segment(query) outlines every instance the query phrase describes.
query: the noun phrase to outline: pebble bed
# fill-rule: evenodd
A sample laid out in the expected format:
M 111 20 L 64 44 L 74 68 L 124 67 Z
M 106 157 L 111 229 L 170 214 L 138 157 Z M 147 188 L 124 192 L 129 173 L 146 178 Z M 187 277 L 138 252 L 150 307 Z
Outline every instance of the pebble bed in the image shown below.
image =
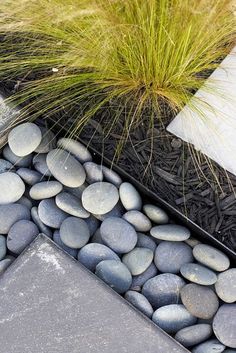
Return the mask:
M 39 233 L 44 233 L 121 295 L 134 306 L 193 353 L 236 353 L 236 268 L 231 268 L 229 258 L 222 252 L 193 238 L 187 228 L 173 223 L 164 210 L 153 204 L 144 204 L 139 192 L 129 182 L 123 182 L 117 173 L 92 161 L 92 156 L 85 146 L 79 142 L 68 138 L 62 138 L 57 141 L 56 136 L 45 128 L 32 123 L 24 123 L 12 129 L 8 137 L 8 144 L 2 149 L 0 157 L 0 275 Z

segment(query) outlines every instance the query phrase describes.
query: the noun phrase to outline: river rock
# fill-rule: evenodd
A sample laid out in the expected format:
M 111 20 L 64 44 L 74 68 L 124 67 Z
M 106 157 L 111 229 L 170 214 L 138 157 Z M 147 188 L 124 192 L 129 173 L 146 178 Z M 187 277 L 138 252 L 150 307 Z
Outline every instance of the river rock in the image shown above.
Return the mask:
M 85 221 L 89 229 L 90 235 L 91 236 L 95 233 L 98 228 L 100 224 L 98 220 L 92 215 L 91 214 L 88 218 L 84 218 Z
M 13 261 L 14 260 L 10 258 L 6 258 L 0 261 L 0 276 L 4 271 L 5 273 L 5 271 L 10 265 Z
M 81 249 L 80 250 L 78 254 L 78 260 L 86 267 L 91 271 L 95 271 L 96 267 L 101 261 L 106 260 L 115 260 L 120 261 L 120 259 L 116 253 L 106 246 L 102 244 L 95 243 L 91 243 L 86 245 Z
M 125 299 L 130 302 L 133 306 L 139 310 L 144 314 L 150 318 L 152 317 L 153 313 L 153 309 L 151 305 L 146 298 L 146 297 L 139 293 L 138 292 L 129 290 L 125 294 Z
M 231 268 L 221 273 L 218 276 L 217 282 L 215 283 L 215 287 L 217 295 L 225 302 L 227 303 L 231 303 L 236 302 L 236 268 Z
M 188 284 L 181 289 L 181 298 L 183 303 L 190 313 L 198 318 L 207 319 L 211 319 L 215 314 L 218 309 L 219 305 L 219 301 L 216 295 L 213 290 L 207 287 L 196 284 L 190 283 L 192 284 Z
M 54 197 L 55 196 L 61 192 L 63 187 L 62 184 L 57 181 L 44 181 L 46 182 L 41 182 L 36 184 L 32 186 L 29 192 L 31 198 L 35 200 L 40 200 Z
M 157 224 L 164 224 L 168 223 L 169 219 L 169 218 L 165 211 L 161 209 L 161 208 L 151 204 L 147 204 L 143 206 L 143 210 L 144 212 L 151 221 Z
M 128 222 L 123 219 L 116 217 L 111 217 L 105 219 L 102 223 L 100 228 L 102 241 L 113 250 L 118 253 L 126 253 L 132 250 L 135 246 L 137 242 L 137 234 L 134 228 Z
M 155 253 L 154 261 L 159 271 L 164 272 L 170 273 L 174 273 L 174 274 L 179 272 L 182 265 L 189 262 L 193 261 L 192 248 L 186 244 L 182 242 L 162 241 L 157 247 Z
M 80 199 L 79 199 L 73 195 L 67 192 L 61 192 L 56 196 L 55 201 L 57 206 L 65 212 L 73 216 L 83 218 L 88 218 L 91 214 L 85 210 Z
M 215 273 L 211 270 L 199 264 L 195 263 L 186 263 L 181 266 L 180 271 L 183 277 L 190 281 L 201 285 L 205 285 L 207 286 L 212 285 L 217 281 L 217 277 Z
M 213 333 L 211 325 L 207 324 L 197 324 L 195 325 L 189 326 L 178 331 L 176 335 L 175 334 L 175 339 L 183 345 L 183 346 L 188 347 L 199 344 L 211 337 L 212 333 Z
M 85 183 L 78 187 L 74 188 L 64 186 L 64 191 L 68 192 L 73 195 L 79 199 L 81 199 L 83 191 L 88 187 L 88 185 L 85 181 Z
M 10 228 L 7 238 L 7 246 L 9 250 L 18 255 L 34 240 L 39 233 L 39 231 L 37 227 L 32 221 L 26 220 L 21 220 L 17 222 Z
M 38 212 L 38 208 L 36 207 L 32 207 L 31 210 L 31 217 L 34 222 L 37 226 L 41 233 L 42 233 L 46 235 L 50 238 L 52 238 L 52 233 L 51 229 L 44 224 L 39 217 Z
M 142 200 L 140 195 L 133 185 L 127 182 L 123 182 L 120 186 L 119 191 L 121 201 L 124 207 L 127 211 L 134 210 L 141 210 L 142 204 Z
M 103 240 L 102 242 L 100 228 L 98 228 L 91 238 L 91 243 L 95 243 L 102 244 L 104 245 Z
M 14 167 L 12 163 L 4 159 L 0 159 L 0 174 L 3 173 L 14 170 Z
M 50 176 L 52 175 L 48 167 L 46 162 L 47 154 L 37 154 L 33 159 L 33 163 L 35 170 L 42 174 L 43 178 L 45 176 Z
M 102 169 L 105 180 L 113 184 L 114 184 L 118 189 L 122 182 L 122 179 L 120 177 L 116 172 L 111 169 L 106 167 L 107 166 L 102 166 Z
M 128 253 L 126 254 L 122 257 L 122 261 L 128 268 L 133 276 L 136 276 L 141 274 L 145 271 L 146 271 L 152 262 L 154 256 L 153 251 L 147 248 L 142 248 L 136 247 Z
M 17 201 L 21 198 L 25 191 L 25 186 L 22 180 L 17 174 L 11 172 L 8 172 L 0 174 L 0 191 L 1 189 L 0 198 L 0 205 L 2 205 L 16 202 Z
M 23 168 L 19 168 L 16 172 L 26 184 L 31 185 L 31 186 L 42 181 L 43 177 L 42 174 L 34 170 L 32 170 L 28 168 L 25 168 L 21 167 Z
M 6 255 L 7 250 L 6 245 L 6 237 L 2 235 L 0 235 L 0 262 Z
M 185 239 L 185 243 L 186 243 L 193 248 L 197 245 L 202 243 L 197 239 L 191 236 L 190 237 L 190 238 L 186 240 Z
M 171 241 L 183 241 L 189 238 L 190 236 L 190 232 L 186 227 L 174 224 L 164 224 L 166 225 L 161 225 L 155 226 L 151 229 L 150 234 L 155 238 L 160 240 Z
M 107 218 L 114 217 L 118 217 L 122 218 L 122 216 L 124 212 L 122 204 L 118 201 L 118 203 L 114 206 L 110 212 L 103 214 L 99 214 L 101 215 L 94 214 L 94 215 L 98 220 L 103 221 Z
M 59 149 L 55 149 L 50 151 L 47 155 L 46 159 L 47 165 L 50 171 L 55 178 L 64 185 L 70 187 L 77 187 L 82 185 L 85 181 L 86 176 L 85 171 L 82 165 L 71 155 L 67 152 Z
M 40 127 L 41 133 L 42 133 L 42 137 L 41 141 L 39 145 L 34 151 L 37 153 L 48 153 L 48 152 L 56 147 L 56 139 L 55 135 L 52 131 L 47 129 L 44 127 Z
M 142 212 L 136 210 L 133 210 L 126 212 L 123 216 L 124 219 L 134 226 L 135 230 L 141 232 L 147 232 L 151 229 L 152 225 L 148 217 L 143 214 Z
M 144 284 L 142 289 L 142 293 L 149 301 L 154 308 L 156 308 L 167 305 L 172 304 L 176 304 L 180 302 L 180 290 L 186 285 L 183 279 L 175 274 L 165 273 L 166 274 L 161 274 L 154 277 L 150 279 Z
M 184 305 L 178 304 L 170 304 L 172 305 L 167 305 L 160 308 L 155 311 L 152 317 L 152 320 L 161 328 L 165 331 L 170 334 L 174 334 L 180 330 L 188 326 L 192 325 L 196 323 L 197 319 L 188 312 Z
M 84 220 L 74 217 L 67 217 L 62 223 L 60 229 L 60 236 L 62 241 L 66 246 L 77 249 L 82 248 L 89 241 L 90 235 L 89 229 L 88 226 Z
M 197 261 L 216 271 L 220 271 L 219 272 L 227 270 L 229 268 L 230 264 L 229 258 L 222 252 L 219 250 L 209 245 L 203 244 L 197 244 L 193 249 L 193 255 Z
M 38 215 L 41 221 L 46 225 L 52 228 L 56 228 L 56 229 L 60 228 L 60 227 L 62 223 L 67 217 L 68 216 L 65 212 L 58 208 L 54 200 L 55 199 L 45 199 L 40 202 L 38 206 Z
M 101 215 L 110 212 L 117 203 L 119 199 L 119 194 L 117 188 L 113 184 L 105 182 L 98 182 L 92 184 L 86 188 L 82 194 L 82 202 L 83 206 L 87 211 L 97 215 Z
M 231 348 L 236 348 L 236 334 L 235 336 L 236 328 L 236 304 L 225 304 L 220 307 L 215 316 L 213 320 L 213 330 L 215 335 L 219 340 L 221 343 Z
M 30 218 L 30 212 L 28 208 L 27 207 L 20 204 L 14 203 L 16 204 L 0 205 L 0 233 L 3 234 L 8 234 L 9 231 L 13 224 L 22 219 L 29 220 Z
M 155 277 L 156 276 L 158 272 L 156 267 L 154 263 L 152 262 L 150 266 L 148 267 L 146 271 L 145 271 L 141 274 L 137 276 L 133 276 L 132 278 L 132 282 L 131 289 L 137 291 L 141 291 L 141 289 L 145 282 L 146 282 L 151 278 Z
M 102 166 L 97 164 L 93 162 L 87 162 L 83 164 L 84 170 L 85 168 L 86 176 L 86 181 L 90 184 L 97 182 L 99 182 L 103 181 L 103 175 Z
M 8 143 L 10 148 L 15 155 L 22 157 L 28 155 L 34 151 L 38 147 L 40 143 L 42 138 L 42 134 L 40 129 L 37 125 L 33 123 L 28 122 L 19 125 L 13 128 L 10 132 L 8 136 Z
M 151 237 L 139 232 L 137 233 L 138 237 L 138 240 L 136 246 L 138 247 L 142 247 L 147 248 L 153 251 L 154 252 L 157 246 L 155 242 Z
M 53 237 L 53 241 L 58 245 L 66 252 L 71 256 L 75 258 L 77 258 L 78 250 L 73 248 L 71 248 L 65 245 L 62 241 L 60 237 L 60 233 L 57 229 L 55 232 L 54 230 Z
M 192 349 L 192 353 L 219 353 L 224 352 L 225 346 L 220 342 L 216 339 L 212 339 L 198 345 Z
M 3 157 L 10 162 L 16 167 L 29 167 L 31 164 L 33 156 L 34 155 L 30 154 L 24 157 L 20 157 L 15 155 L 11 150 L 9 146 L 7 145 L 3 150 Z
M 112 288 L 116 291 L 121 294 L 124 293 L 129 290 L 130 287 L 132 282 L 132 278 L 131 274 L 128 269 L 122 262 L 115 260 L 104 260 L 99 263 L 96 267 L 96 269 L 95 274 L 105 282 Z
M 92 158 L 91 154 L 88 150 L 83 144 L 78 141 L 68 138 L 62 138 L 58 140 L 57 145 L 58 147 L 63 149 L 69 152 L 74 155 L 79 162 L 84 163 L 92 160 Z
M 30 211 L 33 206 L 32 201 L 28 198 L 23 195 L 17 202 L 19 204 L 21 204 L 25 206 L 26 206 Z

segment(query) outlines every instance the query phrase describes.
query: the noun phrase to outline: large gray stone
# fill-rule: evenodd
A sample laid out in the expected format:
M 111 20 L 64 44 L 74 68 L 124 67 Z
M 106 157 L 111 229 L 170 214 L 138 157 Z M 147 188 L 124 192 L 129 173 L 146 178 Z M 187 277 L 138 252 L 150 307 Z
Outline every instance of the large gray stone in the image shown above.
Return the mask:
M 213 333 L 211 324 L 197 324 L 195 325 L 189 326 L 178 331 L 175 337 L 176 340 L 186 347 L 191 347 L 191 346 L 199 344 L 211 337 L 212 333 Z
M 40 231 L 40 233 L 42 233 L 46 235 L 50 238 L 52 238 L 52 232 L 50 228 L 43 223 L 39 217 L 38 212 L 38 208 L 36 207 L 32 207 L 31 210 L 31 217 L 34 223 L 36 224 Z
M 7 246 L 9 250 L 15 254 L 19 255 L 36 237 L 39 233 L 39 229 L 38 228 L 32 221 L 26 220 L 21 220 L 17 222 L 10 228 L 7 238 Z
M 152 317 L 153 313 L 153 309 L 151 305 L 148 301 L 145 296 L 142 295 L 142 294 L 135 291 L 130 290 L 126 292 L 124 297 L 127 300 L 134 306 L 143 313 L 150 318 Z
M 38 215 L 41 221 L 46 225 L 52 228 L 56 228 L 56 229 L 60 228 L 60 227 L 62 223 L 67 217 L 68 216 L 65 212 L 58 208 L 54 200 L 55 199 L 47 199 L 40 201 L 40 202 L 38 206 Z
M 213 285 L 217 280 L 217 276 L 212 270 L 208 269 L 208 268 L 196 263 L 186 263 L 181 266 L 180 271 L 183 277 L 192 282 L 202 285 L 207 285 L 205 286 Z
M 84 170 L 85 168 L 86 176 L 86 181 L 90 184 L 97 182 L 99 182 L 103 181 L 103 175 L 102 166 L 97 164 L 93 162 L 87 162 L 83 164 Z
M 131 210 L 127 212 L 123 215 L 123 217 L 124 219 L 134 226 L 135 230 L 139 232 L 147 232 L 151 229 L 152 225 L 148 217 L 141 212 L 136 210 Z
M 113 184 L 117 187 L 119 187 L 122 182 L 122 180 L 120 176 L 113 170 L 112 169 L 105 167 L 107 166 L 102 166 L 102 169 L 105 180 Z
M 30 219 L 30 211 L 26 206 L 16 203 L 15 204 L 1 205 L 0 206 L 0 233 L 3 234 L 8 234 L 9 231 L 12 225 L 18 221 L 23 219 L 28 220 Z
M 192 349 L 192 353 L 220 353 L 224 352 L 225 346 L 220 342 L 216 339 L 213 339 L 206 341 L 198 345 Z
M 142 204 L 142 200 L 140 195 L 133 185 L 127 182 L 123 182 L 120 186 L 119 191 L 121 201 L 123 205 L 127 211 L 134 210 L 141 210 Z
M 36 184 L 32 186 L 29 192 L 30 197 L 35 200 L 40 200 L 48 198 L 51 198 L 55 196 L 61 192 L 63 187 L 62 184 L 57 181 L 45 181 Z
M 174 224 L 163 224 L 165 225 L 160 225 L 156 226 L 151 229 L 150 234 L 155 238 L 160 240 L 171 241 L 182 241 L 187 240 L 190 236 L 190 232 L 186 227 Z
M 33 161 L 33 165 L 36 171 L 37 171 L 42 174 L 43 178 L 45 176 L 50 176 L 52 175 L 48 167 L 46 162 L 47 154 L 38 154 L 34 156 Z
M 154 277 L 157 275 L 158 271 L 154 263 L 150 263 L 152 264 L 147 268 L 148 269 L 141 274 L 137 276 L 133 276 L 132 279 L 132 283 L 131 288 L 132 290 L 141 291 L 141 289 L 145 282 Z
M 91 154 L 88 150 L 83 144 L 78 141 L 68 138 L 62 138 L 58 140 L 57 145 L 58 147 L 63 149 L 69 152 L 76 157 L 76 159 L 82 163 L 84 163 L 92 160 L 92 158 Z
M 33 155 L 33 154 L 28 155 L 24 157 L 20 157 L 15 155 L 11 150 L 9 146 L 8 145 L 4 147 L 3 151 L 3 155 L 5 159 L 9 161 L 16 167 L 29 167 L 32 161 Z
M 60 237 L 63 243 L 67 246 L 75 249 L 79 249 L 86 245 L 89 240 L 90 236 L 90 232 L 87 223 L 82 219 L 75 217 L 67 217 L 62 223 L 60 227 Z
M 236 268 L 231 268 L 226 271 L 219 274 L 218 277 L 216 284 L 215 282 L 215 287 L 217 295 L 225 302 L 227 303 L 231 303 L 236 302 Z
M 82 204 L 81 200 L 72 194 L 68 192 L 62 192 L 56 196 L 55 201 L 57 206 L 65 212 L 73 216 L 83 218 L 88 218 L 90 215 L 90 213 L 86 211 L 82 205 Z
M 216 336 L 222 344 L 223 344 L 231 348 L 236 348 L 236 334 L 235 336 L 236 328 L 236 304 L 225 304 L 220 307 L 215 316 L 213 320 L 213 330 Z
M 151 264 L 154 256 L 153 251 L 147 248 L 142 248 L 136 247 L 128 253 L 126 254 L 122 257 L 122 261 L 128 268 L 133 276 L 136 276 L 141 274 L 147 270 L 147 269 Z
M 148 217 L 151 221 L 157 224 L 164 224 L 168 223 L 169 219 L 169 218 L 165 211 L 160 208 L 160 207 L 150 204 L 147 204 L 143 206 L 143 210 L 144 212 Z
M 28 168 L 22 168 L 24 167 L 20 168 L 16 172 L 26 184 L 33 185 L 41 181 L 42 181 L 43 177 L 42 174 L 34 170 L 32 170 Z
M 229 258 L 221 251 L 209 245 L 203 244 L 197 244 L 193 249 L 193 255 L 197 261 L 216 271 L 220 271 L 219 272 L 227 270 L 229 268 L 230 264 Z
M 1 189 L 0 196 L 0 205 L 2 205 L 16 202 L 17 201 L 21 198 L 25 191 L 25 186 L 22 180 L 17 174 L 11 172 L 8 172 L 0 174 L 0 191 Z

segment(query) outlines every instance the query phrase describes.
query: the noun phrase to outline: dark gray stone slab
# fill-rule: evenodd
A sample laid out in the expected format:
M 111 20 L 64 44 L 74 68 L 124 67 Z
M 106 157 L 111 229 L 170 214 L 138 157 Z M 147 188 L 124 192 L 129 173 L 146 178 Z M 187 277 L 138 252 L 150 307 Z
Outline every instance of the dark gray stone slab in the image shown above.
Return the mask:
M 125 353 L 129 352 L 136 353 L 183 353 L 188 351 L 181 346 L 158 328 L 148 319 L 132 307 L 120 296 L 89 272 L 85 268 L 62 251 L 46 237 L 40 235 L 20 257 L 6 271 L 0 279 L 0 351 L 10 353 Z

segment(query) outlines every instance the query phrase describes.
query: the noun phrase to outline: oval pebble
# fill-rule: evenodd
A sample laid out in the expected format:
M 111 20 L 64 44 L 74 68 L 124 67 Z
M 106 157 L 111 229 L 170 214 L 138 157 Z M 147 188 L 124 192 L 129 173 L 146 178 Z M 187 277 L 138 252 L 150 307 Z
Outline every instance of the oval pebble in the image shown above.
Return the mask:
M 85 181 L 86 176 L 85 171 L 82 165 L 71 155 L 67 152 L 59 149 L 55 149 L 50 151 L 47 155 L 46 159 L 47 165 L 50 171 L 55 178 L 64 185 L 70 187 L 78 187 L 82 185 Z
M 40 200 L 54 197 L 55 196 L 62 191 L 63 186 L 62 185 L 62 184 L 57 181 L 45 181 L 36 184 L 32 186 L 29 192 L 30 197 L 35 200 Z
M 145 271 L 146 271 L 152 262 L 154 256 L 153 251 L 147 248 L 140 248 L 136 247 L 128 253 L 126 254 L 122 257 L 122 261 L 128 268 L 133 276 L 136 276 L 141 274 Z
M 103 177 L 102 166 L 97 164 L 93 162 L 87 162 L 83 164 L 83 166 L 85 170 L 86 174 L 86 181 L 90 184 L 97 182 L 99 182 L 103 181 Z
M 195 259 L 204 265 L 214 270 L 219 272 L 227 270 L 229 268 L 230 264 L 229 258 L 222 252 L 219 250 L 209 245 L 203 244 L 197 244 L 193 249 L 193 255 Z
M 10 132 L 8 136 L 8 143 L 10 148 L 15 155 L 22 157 L 28 155 L 34 151 L 38 147 L 40 143 L 42 138 L 42 134 L 40 129 L 37 125 L 33 123 L 28 122 L 19 125 L 13 128 Z
M 219 353 L 224 352 L 225 346 L 220 342 L 216 339 L 212 339 L 198 345 L 192 349 L 192 353 Z
M 117 292 L 121 294 L 124 293 L 129 290 L 130 287 L 132 282 L 132 278 L 131 274 L 128 269 L 122 262 L 114 260 L 104 260 L 99 263 L 96 267 L 96 269 L 95 274 Z
M 19 204 L 21 204 L 25 206 L 26 206 L 30 211 L 33 206 L 32 201 L 28 198 L 23 195 L 17 202 Z
M 150 279 L 144 284 L 142 289 L 142 293 L 149 301 L 154 308 L 156 308 L 167 305 L 172 304 L 176 304 L 180 302 L 180 293 L 181 289 L 186 285 L 183 279 L 175 274 L 165 273 L 166 274 L 161 274 L 154 277 Z
M 42 174 L 42 177 L 46 176 L 50 176 L 52 175 L 48 167 L 46 162 L 47 154 L 37 154 L 33 159 L 33 163 L 35 170 Z
M 135 230 L 141 232 L 147 232 L 151 229 L 152 225 L 148 217 L 143 214 L 142 212 L 136 210 L 133 210 L 126 212 L 123 216 L 124 219 L 134 226 Z
M 0 235 L 0 262 L 6 255 L 7 250 L 6 245 L 6 237 L 2 235 Z
M 156 267 L 153 262 L 151 264 L 147 269 L 146 271 L 145 271 L 141 274 L 137 276 L 133 276 L 132 278 L 132 282 L 131 289 L 137 291 L 141 291 L 142 287 L 146 281 L 147 282 L 150 279 L 156 276 L 158 272 Z
M 39 233 L 38 227 L 31 221 L 27 220 L 21 220 L 17 222 L 10 228 L 7 238 L 7 246 L 9 250 L 18 255 L 34 240 Z
M 65 212 L 73 216 L 83 218 L 88 218 L 90 215 L 90 213 L 86 211 L 82 205 L 81 201 L 75 196 L 74 195 L 67 192 L 61 192 L 56 196 L 55 201 L 57 206 Z
M 74 217 L 67 217 L 62 223 L 60 227 L 60 237 L 63 243 L 67 246 L 73 248 L 78 249 L 84 246 L 89 241 L 90 235 L 89 229 L 88 226 L 84 220 Z
M 1 190 L 5 191 L 0 193 L 0 205 L 3 205 L 16 202 L 17 201 L 21 198 L 25 191 L 25 186 L 22 180 L 17 174 L 11 172 L 8 172 L 0 174 L 0 190 Z
M 188 284 L 181 289 L 181 298 L 183 303 L 190 313 L 195 316 L 199 318 L 206 319 L 211 319 L 215 314 L 218 309 L 219 305 L 219 301 L 216 295 L 213 290 L 205 286 L 203 286 L 196 284 L 192 283 Z
M 40 127 L 42 138 L 40 143 L 36 149 L 34 151 L 37 153 L 47 153 L 51 150 L 55 148 L 56 146 L 55 134 L 50 130 L 49 130 L 44 127 Z
M 75 258 L 77 258 L 78 251 L 77 249 L 71 248 L 65 245 L 62 241 L 60 237 L 60 234 L 58 230 L 56 230 L 55 232 L 54 230 L 53 237 L 53 241 L 58 245 L 66 252 L 70 255 Z
M 144 296 L 140 293 L 133 291 L 130 290 L 126 292 L 124 298 L 128 301 L 136 308 L 139 310 L 148 317 L 151 318 L 153 314 L 153 309 L 151 305 L 148 301 L 145 296 Z
M 7 258 L 6 258 L 0 261 L 0 276 L 4 271 L 5 273 L 5 271 L 10 265 L 13 261 L 13 259 Z
M 142 204 L 142 200 L 140 195 L 133 185 L 127 182 L 123 182 L 120 186 L 119 191 L 121 201 L 124 207 L 127 211 L 134 210 L 141 210 Z
M 168 223 L 169 219 L 169 218 L 165 211 L 161 209 L 161 208 L 151 204 L 147 204 L 143 206 L 143 210 L 147 217 L 153 222 L 157 224 L 164 224 Z
M 182 242 L 178 242 L 162 241 L 157 247 L 155 253 L 154 262 L 157 267 L 159 271 L 164 272 L 170 273 L 174 273 L 174 274 L 179 272 L 182 265 L 189 262 L 193 261 L 192 248 L 186 244 Z
M 11 150 L 9 146 L 7 145 L 3 150 L 3 154 L 4 158 L 13 164 L 14 166 L 19 167 L 29 167 L 31 164 L 33 156 L 34 155 L 30 154 L 24 157 L 20 157 L 15 155 Z
M 46 235 L 50 238 L 52 238 L 52 233 L 51 229 L 44 224 L 39 217 L 38 212 L 38 208 L 36 207 L 32 207 L 31 210 L 31 217 L 34 222 L 37 226 L 39 228 L 40 232 Z
M 56 228 L 56 229 L 60 228 L 60 227 L 62 223 L 68 216 L 65 212 L 58 208 L 54 200 L 55 199 L 47 199 L 40 201 L 40 202 L 38 206 L 38 215 L 41 221 L 46 225 L 52 228 Z
M 232 303 L 236 301 L 236 268 L 231 268 L 221 273 L 218 276 L 217 282 L 215 283 L 215 287 L 217 295 L 225 302 L 228 303 Z
M 107 166 L 102 166 L 102 169 L 105 180 L 113 184 L 114 184 L 118 189 L 122 182 L 122 179 L 120 177 L 116 172 L 111 169 L 106 167 Z
M 165 331 L 170 334 L 174 334 L 180 330 L 188 326 L 192 325 L 196 323 L 197 319 L 188 312 L 184 305 L 178 304 L 170 304 L 172 305 L 167 305 L 160 308 L 155 311 L 152 317 L 152 320 L 161 328 Z
M 30 212 L 28 208 L 26 206 L 19 204 L 15 203 L 17 204 L 0 205 L 0 233 L 3 234 L 8 234 L 9 231 L 12 225 L 18 221 L 23 219 L 28 220 L 30 219 Z
M 72 139 L 68 138 L 62 138 L 58 140 L 57 145 L 58 147 L 63 149 L 69 152 L 75 156 L 77 160 L 81 162 L 82 163 L 84 163 L 92 160 L 92 158 L 91 154 L 85 146 L 81 143 Z
M 212 285 L 217 281 L 217 277 L 215 273 L 211 270 L 199 264 L 195 263 L 186 263 L 181 266 L 180 271 L 183 277 L 192 282 L 202 285 Z
M 102 223 L 100 228 L 102 241 L 113 250 L 118 253 L 126 253 L 132 250 L 135 246 L 137 242 L 137 234 L 135 230 L 128 222 L 123 219 L 116 217 L 111 217 L 105 219 Z
M 236 334 L 235 336 L 236 328 L 236 304 L 223 304 L 219 309 L 216 314 L 213 320 L 213 330 L 215 335 L 221 343 L 231 348 L 236 348 Z
M 117 188 L 112 184 L 105 182 L 98 182 L 92 184 L 85 189 L 82 194 L 82 202 L 83 206 L 87 211 L 97 215 L 105 214 L 111 211 L 117 203 L 119 199 L 119 194 Z
M 32 170 L 28 168 L 19 168 L 16 172 L 26 184 L 31 185 L 31 186 L 42 181 L 43 177 L 42 174 L 34 170 Z
M 189 326 L 178 331 L 176 335 L 175 334 L 175 339 L 184 346 L 187 347 L 191 347 L 191 346 L 199 344 L 211 337 L 212 333 L 213 333 L 211 325 L 207 324 L 198 324 L 190 326 Z
M 160 225 L 156 226 L 151 229 L 150 233 L 154 238 L 162 240 L 171 241 L 183 241 L 189 238 L 190 236 L 190 232 L 186 227 L 174 224 L 167 224 L 163 225 Z
M 14 170 L 14 167 L 12 163 L 4 159 L 0 159 L 0 174 L 3 173 L 13 170 Z
M 87 268 L 91 271 L 95 271 L 96 267 L 101 261 L 106 260 L 115 260 L 120 261 L 120 259 L 116 253 L 106 246 L 102 244 L 95 243 L 91 243 L 86 245 L 79 251 L 78 256 L 78 260 Z
M 142 247 L 147 248 L 153 251 L 154 252 L 157 246 L 155 242 L 151 237 L 139 232 L 137 233 L 138 237 L 138 240 L 136 246 L 138 247 Z

